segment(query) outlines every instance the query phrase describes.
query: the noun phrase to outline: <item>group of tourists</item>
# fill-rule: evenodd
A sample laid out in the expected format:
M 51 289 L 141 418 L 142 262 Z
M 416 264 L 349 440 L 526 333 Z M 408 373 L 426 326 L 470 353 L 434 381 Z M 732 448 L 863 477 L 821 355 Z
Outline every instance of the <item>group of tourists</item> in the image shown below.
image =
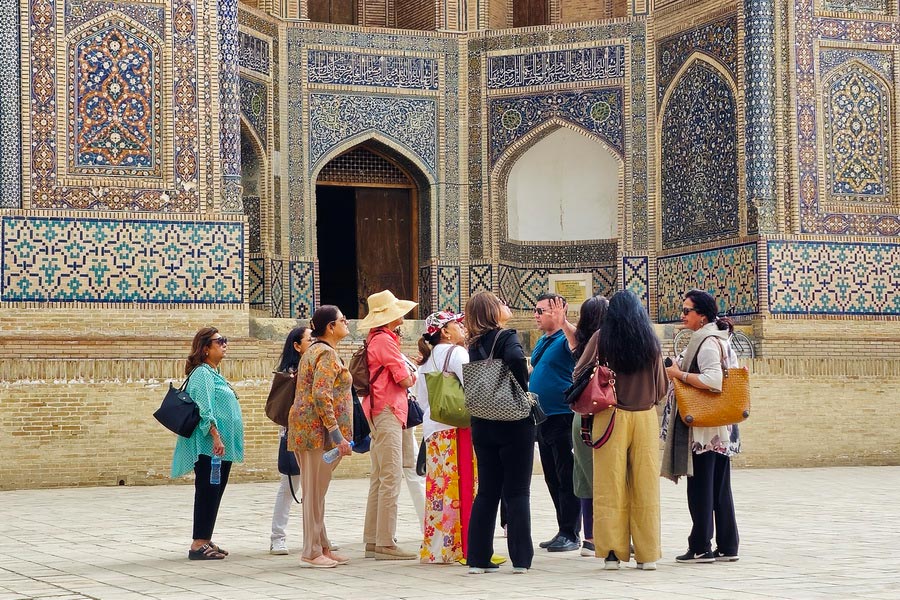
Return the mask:
M 683 297 L 682 324 L 694 333 L 684 353 L 664 362 L 660 343 L 641 300 L 629 290 L 591 298 L 582 304 L 577 325 L 568 321 L 566 299 L 549 292 L 536 298 L 534 320 L 542 333 L 528 360 L 517 332 L 506 327 L 512 311 L 492 292 L 479 292 L 469 299 L 462 314 L 446 310 L 429 314 L 418 337 L 419 356 L 413 362 L 402 354 L 398 328 L 416 304 L 384 291 L 368 297 L 368 314 L 358 325 L 367 332 L 365 356 L 368 366 L 368 390 L 359 401 L 371 431 L 371 475 L 363 532 L 366 558 L 466 564 L 471 575 L 495 571 L 509 559 L 514 574 L 530 570 L 536 546 L 532 540 L 530 500 L 535 441 L 556 518 L 556 533 L 537 547 L 550 552 L 575 552 L 601 558 L 607 570 L 634 559 L 638 569 L 653 570 L 661 557 L 659 476 L 676 481 L 687 475 L 687 501 L 693 524 L 686 553 L 675 558 L 680 564 L 738 560 L 738 534 L 730 485 L 730 457 L 741 450 L 738 426 L 688 427 L 681 420 L 668 378 L 702 389 L 721 391 L 724 368 L 738 365 L 728 340 L 733 323 L 718 314 L 715 298 L 701 290 L 689 290 Z M 302 490 L 303 540 L 301 567 L 331 568 L 351 562 L 331 541 L 325 528 L 325 499 L 334 468 L 352 452 L 354 403 L 352 375 L 335 348 L 349 333 L 348 321 L 336 305 L 318 306 L 307 327 L 296 327 L 287 337 L 278 370 L 296 374 L 296 391 L 287 426 L 280 432 L 299 464 L 300 476 L 283 475 L 272 520 L 271 553 L 286 554 L 285 533 L 294 486 Z M 195 474 L 194 529 L 189 559 L 221 560 L 229 553 L 212 540 L 216 517 L 232 463 L 243 461 L 243 427 L 237 395 L 218 370 L 229 343 L 214 327 L 198 330 L 186 365 L 187 391 L 200 409 L 201 422 L 190 438 L 178 438 L 171 475 Z M 517 421 L 471 417 L 470 427 L 455 426 L 433 419 L 426 377 L 439 371 L 457 379 L 468 394 L 464 364 L 491 358 L 503 362 L 520 388 L 535 395 L 541 409 Z M 602 364 L 615 374 L 616 407 L 588 416 L 574 413 L 566 397 L 571 384 Z M 403 479 L 408 480 L 423 534 L 418 550 L 397 546 L 398 503 Z M 406 419 L 411 400 L 421 408 L 424 483 L 415 474 L 415 443 Z M 507 541 L 508 559 L 493 552 L 498 513 Z M 221 482 L 210 484 L 211 461 L 221 459 Z

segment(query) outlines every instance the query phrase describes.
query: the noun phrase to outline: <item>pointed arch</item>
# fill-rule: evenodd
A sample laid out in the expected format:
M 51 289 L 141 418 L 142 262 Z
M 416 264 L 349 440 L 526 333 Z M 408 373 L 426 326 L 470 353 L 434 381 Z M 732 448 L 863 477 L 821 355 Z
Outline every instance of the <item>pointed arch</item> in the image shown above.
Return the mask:
M 427 164 L 411 149 L 393 138 L 378 131 L 370 129 L 359 133 L 344 140 L 330 149 L 318 160 L 310 166 L 310 176 L 309 180 L 313 189 L 323 167 L 335 158 L 352 148 L 370 141 L 376 142 L 389 148 L 404 160 L 414 165 L 419 172 L 419 176 L 413 173 L 408 173 L 414 181 L 425 184 L 430 187 L 434 185 L 436 181 Z
M 738 237 L 746 228 L 746 205 L 743 192 L 743 169 L 738 126 L 740 107 L 737 101 L 737 87 L 733 77 L 721 62 L 700 51 L 694 51 L 678 70 L 663 96 L 656 130 L 657 146 L 661 151 L 657 176 L 658 202 L 657 237 L 663 250 Z

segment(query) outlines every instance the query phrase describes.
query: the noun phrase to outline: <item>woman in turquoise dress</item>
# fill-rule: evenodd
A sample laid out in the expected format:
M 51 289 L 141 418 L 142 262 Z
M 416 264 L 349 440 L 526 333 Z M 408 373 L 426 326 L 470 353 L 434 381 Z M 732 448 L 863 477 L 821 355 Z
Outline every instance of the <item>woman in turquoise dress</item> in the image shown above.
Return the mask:
M 208 327 L 198 331 L 193 340 L 191 352 L 186 361 L 185 372 L 188 378 L 186 390 L 199 409 L 201 419 L 190 438 L 178 437 L 172 462 L 171 477 L 177 478 L 193 470 L 195 475 L 195 487 L 193 521 L 193 540 L 187 556 L 192 560 L 222 560 L 229 554 L 211 540 L 219 507 L 233 462 L 243 462 L 244 454 L 243 424 L 240 406 L 235 392 L 218 370 L 227 353 L 228 341 L 216 328 Z M 221 475 L 219 484 L 210 483 L 212 455 L 221 457 Z

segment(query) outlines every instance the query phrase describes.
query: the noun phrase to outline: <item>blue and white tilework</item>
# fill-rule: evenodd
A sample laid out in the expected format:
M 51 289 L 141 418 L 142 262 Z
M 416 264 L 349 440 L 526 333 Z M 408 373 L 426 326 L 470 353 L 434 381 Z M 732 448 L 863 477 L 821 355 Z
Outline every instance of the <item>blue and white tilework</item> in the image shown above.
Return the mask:
M 493 56 L 488 58 L 486 70 L 486 87 L 491 90 L 500 90 L 513 88 L 532 87 L 581 82 L 605 81 L 625 77 L 626 67 L 625 46 L 621 44 L 605 46 Z
M 77 27 L 111 11 L 115 11 L 142 25 L 161 38 L 165 38 L 166 7 L 159 3 L 125 2 L 113 0 L 66 0 L 65 7 L 64 27 L 67 35 Z
M 676 83 L 662 114 L 661 165 L 662 248 L 677 248 L 737 236 L 739 231 L 738 175 L 737 164 L 737 107 L 732 86 L 722 73 L 704 60 L 694 60 Z
M 268 148 L 268 135 L 267 131 L 268 123 L 268 92 L 266 84 L 244 77 L 240 77 L 240 106 L 241 112 L 247 120 L 262 143 L 263 148 Z
M 248 261 L 248 274 L 247 278 L 248 288 L 248 300 L 251 308 L 262 308 L 265 303 L 265 296 L 264 292 L 265 286 L 265 260 L 262 258 L 250 258 Z
M 684 32 L 657 41 L 657 104 L 661 105 L 665 93 L 682 67 L 691 55 L 698 51 L 707 56 L 715 59 L 735 78 L 737 74 L 737 17 L 733 14 L 713 22 L 704 24 Z
M 489 112 L 491 164 L 492 166 L 506 149 L 537 126 L 551 118 L 556 117 L 579 126 L 603 139 L 612 148 L 622 154 L 624 150 L 623 109 L 623 88 L 608 88 L 536 95 L 494 98 L 490 101 Z
M 2 293 L 0 299 L 6 302 L 39 302 L 217 304 L 242 304 L 244 300 L 244 248 L 243 228 L 240 222 L 195 222 L 23 217 L 6 216 L 2 218 Z
M 590 272 L 592 275 L 593 293 L 609 297 L 618 286 L 617 279 L 617 270 L 615 265 L 601 265 L 589 267 L 565 267 L 543 268 L 520 267 L 501 263 L 498 267 L 499 277 L 499 296 L 505 300 L 512 309 L 519 310 L 530 310 L 534 307 L 538 296 L 549 289 L 549 273 Z
M 315 93 L 309 95 L 309 149 L 311 170 L 314 165 L 333 148 L 342 142 L 366 131 L 378 132 L 396 141 L 410 150 L 434 173 L 436 168 L 437 144 L 437 106 L 435 100 L 404 97 L 370 96 L 347 94 L 323 94 Z
M 21 205 L 21 169 L 20 165 L 21 147 L 20 98 L 19 73 L 20 63 L 18 2 L 0 2 L 0 208 L 15 208 Z
M 469 291 L 468 296 L 470 297 L 479 292 L 493 290 L 493 285 L 492 266 L 489 264 L 469 264 Z
M 244 31 L 238 32 L 237 58 L 240 68 L 247 69 L 266 76 L 270 75 L 271 66 L 270 47 L 269 42 L 252 35 Z
M 629 257 L 627 256 L 622 258 L 622 288 L 631 291 L 639 297 L 647 310 L 650 311 L 649 300 L 649 291 L 650 293 L 648 258 L 643 256 L 635 257 Z
M 770 0 L 744 0 L 745 14 L 744 62 L 745 74 L 744 94 L 746 110 L 745 115 L 745 154 L 747 198 L 747 234 L 754 234 L 761 230 L 769 234 L 776 229 L 775 201 L 776 195 L 776 181 L 775 92 L 776 63 L 774 2 Z
M 307 78 L 309 83 L 316 84 L 379 87 L 435 91 L 439 90 L 438 61 L 428 57 L 398 56 L 343 51 L 309 50 L 307 62 Z
M 683 294 L 689 289 L 697 288 L 709 291 L 718 300 L 720 312 L 733 308 L 736 315 L 759 313 L 759 292 L 756 244 L 743 244 L 709 250 L 662 257 L 657 260 L 658 322 L 674 322 L 680 320 Z
M 246 196 L 242 198 L 243 211 L 247 219 L 248 251 L 252 254 L 260 253 L 262 248 L 261 239 L 261 198 L 258 196 Z
M 461 308 L 461 290 L 460 267 L 457 265 L 439 265 L 437 268 L 437 280 L 438 290 L 437 305 L 441 310 L 449 308 L 455 312 L 460 312 Z
M 900 315 L 900 245 L 888 244 L 841 243 L 802 241 L 769 241 L 768 246 L 768 283 L 769 311 L 774 314 L 803 315 Z
M 284 318 L 284 285 L 283 276 L 285 263 L 280 260 L 272 259 L 270 262 L 270 271 L 271 302 L 270 306 L 273 318 Z
M 290 262 L 290 285 L 291 295 L 290 304 L 291 318 L 300 319 L 310 319 L 315 309 L 315 271 L 313 262 L 298 262 Z
M 219 63 L 220 139 L 220 152 L 222 164 L 222 175 L 224 183 L 223 196 L 223 211 L 228 212 L 236 212 L 239 206 L 239 188 L 241 175 L 239 97 L 238 68 L 238 45 L 237 0 L 220 0 L 218 4 L 219 18 L 219 47 L 220 59 Z
M 432 271 L 433 267 L 427 265 L 419 268 L 418 290 L 419 294 L 418 299 L 418 307 L 420 319 L 439 309 L 433 309 L 434 303 L 432 284 Z

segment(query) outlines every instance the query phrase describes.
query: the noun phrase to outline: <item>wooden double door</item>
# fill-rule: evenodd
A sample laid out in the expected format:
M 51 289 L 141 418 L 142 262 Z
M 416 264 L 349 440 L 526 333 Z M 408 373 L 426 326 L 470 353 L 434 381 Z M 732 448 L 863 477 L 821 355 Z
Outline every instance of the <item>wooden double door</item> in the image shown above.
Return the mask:
M 414 277 L 416 270 L 414 251 L 415 228 L 414 190 L 408 188 L 388 187 L 361 187 L 318 185 L 316 189 L 318 259 L 321 304 L 335 304 L 350 318 L 362 318 L 367 314 L 366 299 L 371 294 L 388 288 L 400 299 L 415 299 L 416 287 Z

